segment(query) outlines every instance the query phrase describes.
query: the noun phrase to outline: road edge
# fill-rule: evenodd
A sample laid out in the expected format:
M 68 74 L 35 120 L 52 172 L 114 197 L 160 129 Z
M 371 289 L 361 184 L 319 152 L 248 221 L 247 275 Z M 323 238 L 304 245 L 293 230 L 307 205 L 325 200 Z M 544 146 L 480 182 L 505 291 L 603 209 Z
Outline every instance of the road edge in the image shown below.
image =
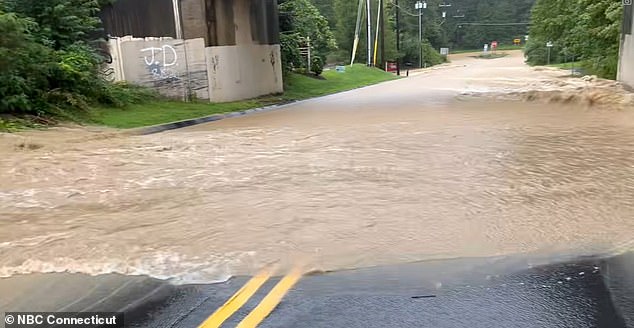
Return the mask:
M 284 108 L 289 106 L 332 96 L 346 93 L 362 89 L 370 88 L 400 80 L 406 77 L 401 76 L 394 79 L 380 82 L 333 93 L 297 100 L 287 101 L 283 101 L 272 105 L 244 110 L 210 115 L 201 117 L 165 123 L 154 125 L 135 128 L 124 130 L 128 133 L 134 135 L 149 135 L 192 126 L 221 120 L 236 117 L 262 112 L 266 112 Z

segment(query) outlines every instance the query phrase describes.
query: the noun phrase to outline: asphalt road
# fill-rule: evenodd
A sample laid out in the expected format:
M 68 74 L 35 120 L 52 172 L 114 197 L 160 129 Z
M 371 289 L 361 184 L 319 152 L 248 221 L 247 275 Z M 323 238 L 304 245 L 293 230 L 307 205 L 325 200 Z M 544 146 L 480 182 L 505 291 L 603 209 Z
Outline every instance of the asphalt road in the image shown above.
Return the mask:
M 582 259 L 555 264 L 531 267 L 532 259 L 513 257 L 489 259 L 466 259 L 413 263 L 404 265 L 315 274 L 303 277 L 259 327 L 450 327 L 627 327 L 626 320 L 631 325 L 634 318 L 633 295 L 634 253 L 606 259 Z M 195 327 L 202 323 L 249 280 L 243 276 L 221 284 L 181 286 L 160 306 L 128 322 L 130 327 Z M 267 282 L 248 302 L 225 321 L 223 327 L 235 327 L 256 307 L 279 280 L 278 278 Z
M 447 255 L 447 249 L 462 252 L 459 259 L 375 266 L 366 269 L 307 274 L 271 302 L 264 302 L 282 278 L 271 278 L 245 300 L 245 304 L 229 312 L 223 327 L 235 327 L 264 304 L 273 305 L 259 327 L 634 327 L 634 255 L 579 258 L 531 258 L 526 256 L 466 258 L 472 254 L 514 254 L 524 252 L 528 246 L 554 245 L 553 240 L 569 246 L 571 240 L 598 240 L 631 238 L 627 192 L 620 194 L 605 192 L 607 201 L 600 203 L 608 209 L 604 218 L 593 212 L 587 196 L 566 209 L 565 202 L 570 200 L 564 192 L 559 202 L 547 197 L 543 224 L 524 226 L 508 222 L 513 219 L 527 221 L 520 215 L 500 216 L 500 221 L 486 225 L 497 234 L 503 225 L 513 229 L 486 240 L 496 244 L 487 253 L 477 247 L 482 239 L 468 239 L 475 225 L 456 219 L 453 227 L 446 218 L 408 227 L 407 215 L 421 213 L 419 206 L 399 217 L 396 212 L 405 206 L 395 206 L 385 217 L 403 219 L 386 228 L 384 226 L 350 224 L 356 216 L 339 210 L 344 220 L 334 215 L 323 216 L 335 220 L 308 227 L 310 219 L 279 223 L 280 208 L 268 208 L 268 224 L 263 217 L 264 209 L 248 205 L 253 198 L 268 204 L 247 191 L 254 190 L 249 182 L 241 190 L 229 185 L 228 193 L 203 183 L 204 198 L 192 198 L 192 194 L 158 183 L 149 194 L 154 197 L 131 198 L 129 189 L 109 201 L 106 216 L 88 201 L 82 217 L 85 221 L 61 220 L 62 213 L 75 220 L 78 212 L 60 213 L 49 210 L 44 212 L 47 224 L 28 224 L 26 242 L 2 249 L 11 266 L 27 256 L 34 268 L 25 265 L 7 268 L 14 276 L 0 279 L 0 309 L 5 311 L 126 311 L 127 327 L 196 327 L 207 320 L 253 278 L 235 277 L 223 283 L 175 286 L 166 281 L 138 275 L 99 275 L 112 269 L 123 273 L 148 273 L 155 276 L 168 277 L 183 272 L 187 257 L 167 256 L 174 250 L 191 258 L 213 252 L 230 255 L 238 239 L 246 254 L 256 248 L 259 258 L 281 258 L 299 245 L 312 252 L 318 246 L 336 269 L 345 247 L 357 246 L 346 263 L 401 262 L 399 257 L 427 247 Z M 291 141 L 301 145 L 307 134 L 297 129 L 297 140 L 276 132 L 287 127 L 340 126 L 330 140 L 339 141 L 350 132 L 350 122 L 357 122 L 361 111 L 365 114 L 359 130 L 388 119 L 399 121 L 398 110 L 385 115 L 385 108 L 434 106 L 454 101 L 458 94 L 521 90 L 531 83 L 541 85 L 553 79 L 522 65 L 516 54 L 496 61 L 455 60 L 452 67 L 413 73 L 410 78 L 286 106 L 285 109 L 202 125 L 142 139 L 152 151 L 140 152 L 135 143 L 127 149 L 135 157 L 113 157 L 127 164 L 136 158 L 150 163 L 132 171 L 130 179 L 147 176 L 150 179 L 166 173 L 165 168 L 176 168 L 168 176 L 190 187 L 210 177 L 209 158 L 218 152 L 210 148 L 209 130 L 268 126 L 272 132 L 266 137 L 242 138 L 230 133 L 221 142 L 249 141 L 234 146 L 225 155 L 240 157 L 244 162 L 232 162 L 238 174 L 256 161 L 237 152 L 240 145 L 248 155 L 277 136 L 282 146 Z M 463 110 L 457 114 L 447 110 L 445 119 L 437 119 L 438 114 L 430 109 L 414 125 L 455 127 L 456 134 L 428 133 L 430 139 L 439 135 L 437 157 L 449 160 L 448 149 L 453 145 L 457 132 L 468 131 L 461 123 L 463 118 L 471 118 L 477 128 L 481 118 Z M 513 112 L 476 112 L 487 116 L 479 132 L 491 130 L 490 118 L 502 118 L 501 129 L 518 119 L 552 123 L 552 114 L 524 108 L 522 116 L 512 116 Z M 303 173 L 304 164 L 326 158 L 340 150 L 334 149 L 329 154 L 319 152 L 328 146 L 328 133 L 322 133 L 310 152 L 315 158 L 289 153 L 287 160 L 300 159 L 291 172 Z M 266 187 L 266 178 L 288 176 L 277 170 L 285 167 L 275 160 L 275 155 L 257 161 L 267 166 L 255 173 Z M 302 184 L 288 182 L 289 205 L 300 203 L 311 188 L 336 185 L 338 175 L 326 184 L 320 179 L 299 192 L 291 188 Z M 523 143 L 526 150 L 545 148 L 544 144 L 569 140 L 558 135 L 545 139 L 541 130 L 534 132 L 533 145 Z M 359 190 L 365 194 L 382 189 L 359 186 L 359 178 L 345 184 L 360 189 L 340 194 L 323 192 L 338 199 L 325 198 L 324 203 L 332 204 Z M 98 164 L 108 163 L 99 153 L 77 160 L 63 152 L 60 159 L 78 164 L 78 171 L 93 159 Z M 462 135 L 465 147 L 455 150 L 456 154 L 482 149 L 483 143 L 471 134 Z M 120 166 L 104 166 L 104 187 L 126 186 L 112 182 Z M 439 185 L 447 204 L 427 211 L 450 209 L 462 200 Z M 625 177 L 610 184 L 626 190 L 628 165 L 604 171 Z M 355 146 L 376 137 L 376 149 L 386 141 L 372 128 L 365 137 L 349 141 Z M 56 188 L 70 180 L 75 189 L 78 180 L 46 174 L 46 183 Z M 160 140 L 174 137 L 173 145 L 188 144 L 181 153 L 166 152 Z M 86 274 L 13 274 L 15 272 L 75 270 Z M 147 212 L 117 212 L 129 203 L 145 205 Z M 629 138 L 598 133 L 608 139 L 611 147 L 615 140 L 623 140 L 620 150 L 629 155 L 625 147 Z M 383 204 L 386 193 L 369 200 L 367 206 L 390 207 L 394 202 Z M 614 155 L 615 148 L 595 147 L 588 153 L 596 169 L 597 148 Z M 43 261 L 55 256 L 67 255 L 72 261 L 53 264 Z M 204 206 L 217 201 L 227 213 L 225 224 L 218 218 L 224 211 Z M 193 175 L 187 166 L 200 161 L 201 175 Z M 367 167 L 373 167 L 376 151 L 366 153 Z M 415 178 L 422 175 L 417 171 L 420 158 L 410 160 Z M 411 195 L 430 190 L 433 184 L 421 184 Z M 125 147 L 112 147 L 107 139 L 101 150 L 113 149 L 119 154 Z M 231 210 L 252 210 L 256 215 L 237 216 Z M 158 250 L 159 259 L 177 259 L 171 262 L 147 261 Z M 500 133 L 501 149 L 506 149 L 508 134 Z M 73 202 L 76 197 L 55 198 L 51 202 Z M 154 224 L 130 227 L 128 224 L 151 220 Z M 405 138 L 389 132 L 395 145 Z M 359 205 L 359 200 L 344 201 L 340 206 Z M 623 218 L 619 224 L 605 224 L 608 219 Z M 44 165 L 39 162 L 30 162 L 36 172 Z M 526 151 L 525 158 L 536 159 L 534 151 Z M 364 228 L 373 233 L 354 238 Z M 332 157 L 333 166 L 339 167 L 340 157 Z M 36 237 L 58 231 L 50 239 Z M 582 131 L 597 132 L 596 124 Z M 327 238 L 338 234 L 344 237 L 333 241 Z M 397 186 L 395 191 L 411 185 L 408 182 Z M 604 124 L 612 132 L 617 123 Z M 245 236 L 245 226 L 256 232 Z M 84 187 L 91 191 L 100 189 L 88 184 Z M 613 114 L 613 120 L 621 120 L 621 113 Z M 307 203 L 306 216 L 314 215 Z M 561 224 L 552 225 L 558 213 Z M 541 127 L 551 132 L 555 124 Z M 187 272 L 181 281 L 198 272 Z M 453 167 L 460 174 L 466 166 Z M 266 195 L 280 197 L 279 190 Z M 251 148 L 251 141 L 264 140 Z M 219 215 L 210 219 L 207 214 L 212 212 Z M 4 229 L 13 236 L 16 229 Z M 455 191 L 465 191 L 461 183 Z M 524 133 L 517 140 L 526 141 Z M 461 179 L 447 179 L 448 184 Z

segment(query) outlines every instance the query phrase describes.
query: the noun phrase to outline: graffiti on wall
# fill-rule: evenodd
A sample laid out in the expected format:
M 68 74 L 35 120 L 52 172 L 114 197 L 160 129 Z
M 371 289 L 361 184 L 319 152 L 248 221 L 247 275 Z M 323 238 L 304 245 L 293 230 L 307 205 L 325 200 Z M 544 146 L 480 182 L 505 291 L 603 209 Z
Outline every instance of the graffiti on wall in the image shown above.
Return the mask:
M 170 79 L 168 80 L 178 79 L 178 73 L 175 68 L 178 66 L 178 56 L 174 47 L 170 45 L 164 45 L 161 47 L 149 47 L 140 50 L 144 55 L 144 61 L 148 70 L 154 79 L 161 80 Z

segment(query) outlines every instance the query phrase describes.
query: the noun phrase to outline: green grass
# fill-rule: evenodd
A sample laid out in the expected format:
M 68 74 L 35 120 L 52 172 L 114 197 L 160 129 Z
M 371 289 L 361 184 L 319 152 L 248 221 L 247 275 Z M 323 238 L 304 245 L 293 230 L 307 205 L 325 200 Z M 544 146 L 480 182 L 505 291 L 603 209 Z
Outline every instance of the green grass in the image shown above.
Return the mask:
M 573 66 L 574 64 L 574 68 L 580 68 L 585 65 L 583 61 L 576 61 L 574 62 L 564 63 L 560 63 L 548 65 L 547 66 L 559 68 L 564 69 L 571 69 Z
M 164 123 L 183 120 L 215 114 L 236 111 L 244 110 L 261 106 L 263 102 L 255 100 L 246 101 L 214 104 L 198 102 L 156 101 L 146 103 L 130 105 L 124 108 L 99 107 L 92 110 L 87 122 L 117 128 L 131 128 L 154 125 Z
M 523 50 L 525 46 L 506 45 L 502 45 L 498 47 L 497 46 L 496 51 L 500 51 L 519 50 Z M 481 48 L 477 49 L 466 49 L 454 50 L 450 50 L 450 55 L 453 54 L 459 54 L 477 52 L 482 52 L 484 48 Z M 489 51 L 490 53 L 490 48 Z
M 7 115 L 0 115 L 0 132 L 17 132 L 22 130 L 33 129 L 39 129 L 44 128 L 47 126 L 33 118 L 23 118 Z
M 493 53 L 481 54 L 477 56 L 473 56 L 473 57 L 481 59 L 493 59 L 500 58 L 508 56 L 508 53 L 507 53 L 501 52 L 503 53 Z
M 546 66 L 558 68 L 564 70 L 571 70 L 574 68 L 576 72 L 574 74 L 578 76 L 583 75 L 595 75 L 600 76 L 600 74 L 593 68 L 589 62 L 583 60 L 579 61 L 564 63 L 559 63 L 547 65 Z
M 335 93 L 398 78 L 394 74 L 388 73 L 375 68 L 369 68 L 360 64 L 352 66 L 346 66 L 346 73 L 339 73 L 333 70 L 324 71 L 322 75 L 325 79 L 319 79 L 303 75 L 291 73 L 286 79 L 286 89 L 283 95 L 269 96 L 251 100 L 226 103 L 191 102 L 165 101 L 156 101 L 140 104 L 131 105 L 124 108 L 99 107 L 92 109 L 86 122 L 118 128 L 133 128 L 177 121 L 217 114 L 244 110 L 279 103 L 303 99 Z
M 291 74 L 287 79 L 287 88 L 283 96 L 284 100 L 298 100 L 349 90 L 382 82 L 398 78 L 394 74 L 385 72 L 375 68 L 369 68 L 362 64 L 356 64 L 352 66 L 346 66 L 346 73 L 339 73 L 334 70 L 324 71 L 322 75 L 326 80 L 322 80 L 298 74 Z

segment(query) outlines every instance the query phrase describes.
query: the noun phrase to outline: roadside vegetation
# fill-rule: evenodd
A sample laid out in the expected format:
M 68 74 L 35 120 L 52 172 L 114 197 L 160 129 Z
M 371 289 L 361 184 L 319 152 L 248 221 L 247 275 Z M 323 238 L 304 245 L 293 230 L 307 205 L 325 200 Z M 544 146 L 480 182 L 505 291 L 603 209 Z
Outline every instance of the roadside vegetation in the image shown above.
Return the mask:
M 106 80 L 101 73 L 107 58 L 98 12 L 103 6 L 117 0 L 0 0 L 0 62 L 0 131 L 16 131 L 20 129 L 45 127 L 61 121 L 69 121 L 123 128 L 157 124 L 214 114 L 242 110 L 342 91 L 395 78 L 392 74 L 363 66 L 348 67 L 345 73 L 327 71 L 323 74 L 326 55 L 337 48 L 334 35 L 329 29 L 329 23 L 309 0 L 280 1 L 280 11 L 293 14 L 280 17 L 282 27 L 287 29 L 282 36 L 286 94 L 238 102 L 214 104 L 203 102 L 181 102 L 162 98 L 152 90 L 123 83 L 113 83 Z M 304 63 L 298 49 L 309 36 L 314 50 L 311 63 Z
M 620 36 L 620 29 L 622 21 L 623 0 L 537 0 L 532 12 L 532 23 L 530 31 L 530 38 L 525 51 L 528 63 L 535 65 L 544 65 L 548 63 L 548 50 L 546 46 L 547 42 L 552 42 L 550 57 L 550 63 L 555 64 L 581 60 L 580 65 L 584 70 L 605 78 L 615 79 L 617 73 Z
M 428 8 L 423 10 L 422 23 L 422 37 L 424 45 L 423 56 L 424 65 L 429 66 L 442 63 L 443 58 L 438 55 L 440 48 L 447 47 L 451 53 L 457 53 L 462 50 L 466 52 L 481 51 L 484 44 L 496 40 L 501 47 L 512 46 L 514 38 L 523 40 L 528 31 L 528 22 L 530 18 L 530 10 L 536 0 L 451 0 L 426 0 Z M 378 58 L 383 58 L 387 61 L 399 61 L 404 64 L 409 62 L 418 67 L 420 61 L 420 50 L 418 12 L 415 8 L 416 0 L 399 0 L 400 52 L 396 48 L 396 7 L 393 1 L 385 0 L 384 45 L 379 47 Z M 357 18 L 358 0 L 311 0 L 328 22 L 331 30 L 335 37 L 337 48 L 328 52 L 327 62 L 333 64 L 349 63 L 353 47 Z M 358 52 L 356 58 L 357 62 L 365 63 L 367 59 L 367 41 L 365 25 L 365 13 L 360 30 Z M 379 0 L 371 0 L 372 30 L 376 29 L 376 20 Z M 507 23 L 511 25 L 494 25 Z
M 393 74 L 359 64 L 346 67 L 346 73 L 330 70 L 324 71 L 321 79 L 297 73 L 288 73 L 286 77 L 286 86 L 284 94 L 263 97 L 256 99 L 244 101 L 224 103 L 157 101 L 135 104 L 123 108 L 99 107 L 90 110 L 88 116 L 84 117 L 82 121 L 118 128 L 133 128 L 189 119 L 215 114 L 240 111 L 270 105 L 305 99 L 353 89 L 398 78 Z
M 109 1 L 39 0 L 5 0 L 0 3 L 0 94 L 0 116 L 3 122 L 0 127 L 9 126 L 6 130 L 13 129 L 17 125 L 26 125 L 23 120 L 44 123 L 60 119 L 65 120 L 73 120 L 83 115 L 93 106 L 121 107 L 157 98 L 156 94 L 149 90 L 123 84 L 116 84 L 105 81 L 101 76 L 100 69 L 104 59 L 98 51 L 99 40 L 95 40 L 95 35 L 99 35 L 100 20 L 95 16 L 100 7 Z

